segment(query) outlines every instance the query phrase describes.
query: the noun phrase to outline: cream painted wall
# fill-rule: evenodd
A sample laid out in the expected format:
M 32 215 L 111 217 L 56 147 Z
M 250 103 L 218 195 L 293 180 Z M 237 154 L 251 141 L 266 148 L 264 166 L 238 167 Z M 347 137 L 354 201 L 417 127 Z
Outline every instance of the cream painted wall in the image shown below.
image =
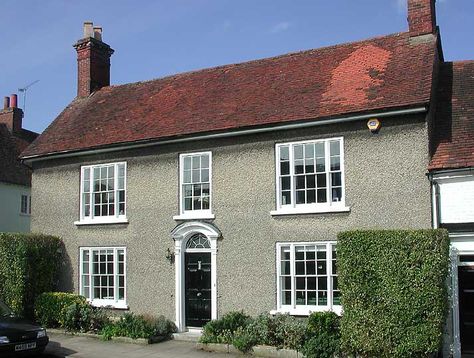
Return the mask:
M 30 216 L 26 215 L 20 214 L 21 202 L 21 195 L 31 195 L 31 189 L 28 187 L 12 184 L 0 182 L 0 232 L 30 232 Z

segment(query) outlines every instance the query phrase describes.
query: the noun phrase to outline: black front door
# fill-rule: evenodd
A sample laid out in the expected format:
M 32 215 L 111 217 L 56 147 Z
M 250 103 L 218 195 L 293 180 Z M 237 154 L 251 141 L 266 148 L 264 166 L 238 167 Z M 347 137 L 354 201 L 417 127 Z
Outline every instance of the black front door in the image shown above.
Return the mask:
M 186 316 L 186 326 L 191 327 L 201 327 L 211 320 L 211 253 L 185 253 L 185 294 Z
M 474 353 L 474 266 L 459 266 L 458 271 L 459 297 L 459 307 L 460 327 L 461 349 L 463 354 Z

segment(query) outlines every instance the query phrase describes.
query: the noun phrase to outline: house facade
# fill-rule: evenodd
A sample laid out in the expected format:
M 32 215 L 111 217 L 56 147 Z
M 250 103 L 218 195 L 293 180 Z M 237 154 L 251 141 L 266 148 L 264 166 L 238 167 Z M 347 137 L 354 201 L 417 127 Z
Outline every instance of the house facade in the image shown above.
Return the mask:
M 31 198 L 31 170 L 20 162 L 19 157 L 20 153 L 38 136 L 38 134 L 22 128 L 23 111 L 17 107 L 17 95 L 12 95 L 4 98 L 4 105 L 2 110 L 0 110 L 0 232 L 30 232 Z
M 446 62 L 440 67 L 440 77 L 434 134 L 432 142 L 432 154 L 429 169 L 429 176 L 432 183 L 433 221 L 434 227 L 446 228 L 450 232 L 451 246 L 451 302 L 452 308 L 448 322 L 449 330 L 452 334 L 449 341 L 456 356 L 474 352 L 474 309 L 473 305 L 474 281 L 474 89 L 474 61 Z
M 432 227 L 432 182 L 427 174 L 433 154 L 432 136 L 435 131 L 438 80 L 444 63 L 432 0 L 409 0 L 409 31 L 368 40 L 176 75 L 156 80 L 110 87 L 110 58 L 114 51 L 102 41 L 102 29 L 85 22 L 84 37 L 75 44 L 78 55 L 78 96 L 21 156 L 33 169 L 32 230 L 63 237 L 68 257 L 62 279 L 62 288 L 84 294 L 93 304 L 152 314 L 162 314 L 175 320 L 180 331 L 199 326 L 229 311 L 242 309 L 253 315 L 263 312 L 285 312 L 299 316 L 322 310 L 342 311 L 337 281 L 336 233 L 352 229 L 415 229 Z

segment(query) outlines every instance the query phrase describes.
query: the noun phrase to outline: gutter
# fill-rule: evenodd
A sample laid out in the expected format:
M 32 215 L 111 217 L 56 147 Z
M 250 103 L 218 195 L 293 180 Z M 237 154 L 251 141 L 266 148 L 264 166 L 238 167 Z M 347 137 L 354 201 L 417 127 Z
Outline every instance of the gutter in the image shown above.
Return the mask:
M 49 154 L 26 156 L 21 158 L 23 162 L 30 163 L 37 161 L 62 158 L 82 156 L 134 149 L 142 148 L 161 145 L 188 142 L 193 141 L 225 138 L 276 131 L 288 130 L 306 128 L 325 125 L 343 123 L 356 121 L 373 118 L 377 118 L 423 113 L 427 111 L 427 107 L 423 106 L 407 109 L 390 111 L 344 117 L 322 120 L 318 120 L 300 123 L 295 123 L 272 126 L 267 126 L 263 128 L 257 128 L 240 130 L 193 136 L 182 138 L 178 138 L 166 140 L 152 140 L 144 142 L 134 142 L 113 147 L 84 150 L 68 150 Z
M 458 173 L 467 174 L 469 175 L 474 174 L 474 167 L 465 167 L 463 168 L 444 169 L 440 170 L 435 169 L 430 171 L 426 174 L 431 182 L 432 180 L 433 182 L 434 176 L 437 176 L 445 174 L 454 174 Z

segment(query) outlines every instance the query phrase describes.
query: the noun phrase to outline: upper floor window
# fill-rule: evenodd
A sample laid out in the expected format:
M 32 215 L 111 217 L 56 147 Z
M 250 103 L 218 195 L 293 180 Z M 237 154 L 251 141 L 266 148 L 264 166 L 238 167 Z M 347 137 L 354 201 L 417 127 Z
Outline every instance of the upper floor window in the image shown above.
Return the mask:
M 274 214 L 284 213 L 342 211 L 346 210 L 344 192 L 343 138 L 337 138 L 278 144 L 276 145 L 277 167 L 277 210 Z
M 278 279 L 277 284 L 278 288 L 277 293 L 278 311 L 288 313 L 305 315 L 315 311 L 332 310 L 341 313 L 340 291 L 338 285 L 336 246 L 336 242 L 298 243 L 277 243 L 277 271 Z
M 188 218 L 213 218 L 211 210 L 211 192 L 212 156 L 211 152 L 203 152 L 199 153 L 180 154 L 180 215 L 175 219 Z
M 21 214 L 26 215 L 30 215 L 31 213 L 31 196 L 29 195 L 21 195 L 20 212 Z
M 126 218 L 126 162 L 85 166 L 81 167 L 81 221 L 92 222 L 112 222 Z

